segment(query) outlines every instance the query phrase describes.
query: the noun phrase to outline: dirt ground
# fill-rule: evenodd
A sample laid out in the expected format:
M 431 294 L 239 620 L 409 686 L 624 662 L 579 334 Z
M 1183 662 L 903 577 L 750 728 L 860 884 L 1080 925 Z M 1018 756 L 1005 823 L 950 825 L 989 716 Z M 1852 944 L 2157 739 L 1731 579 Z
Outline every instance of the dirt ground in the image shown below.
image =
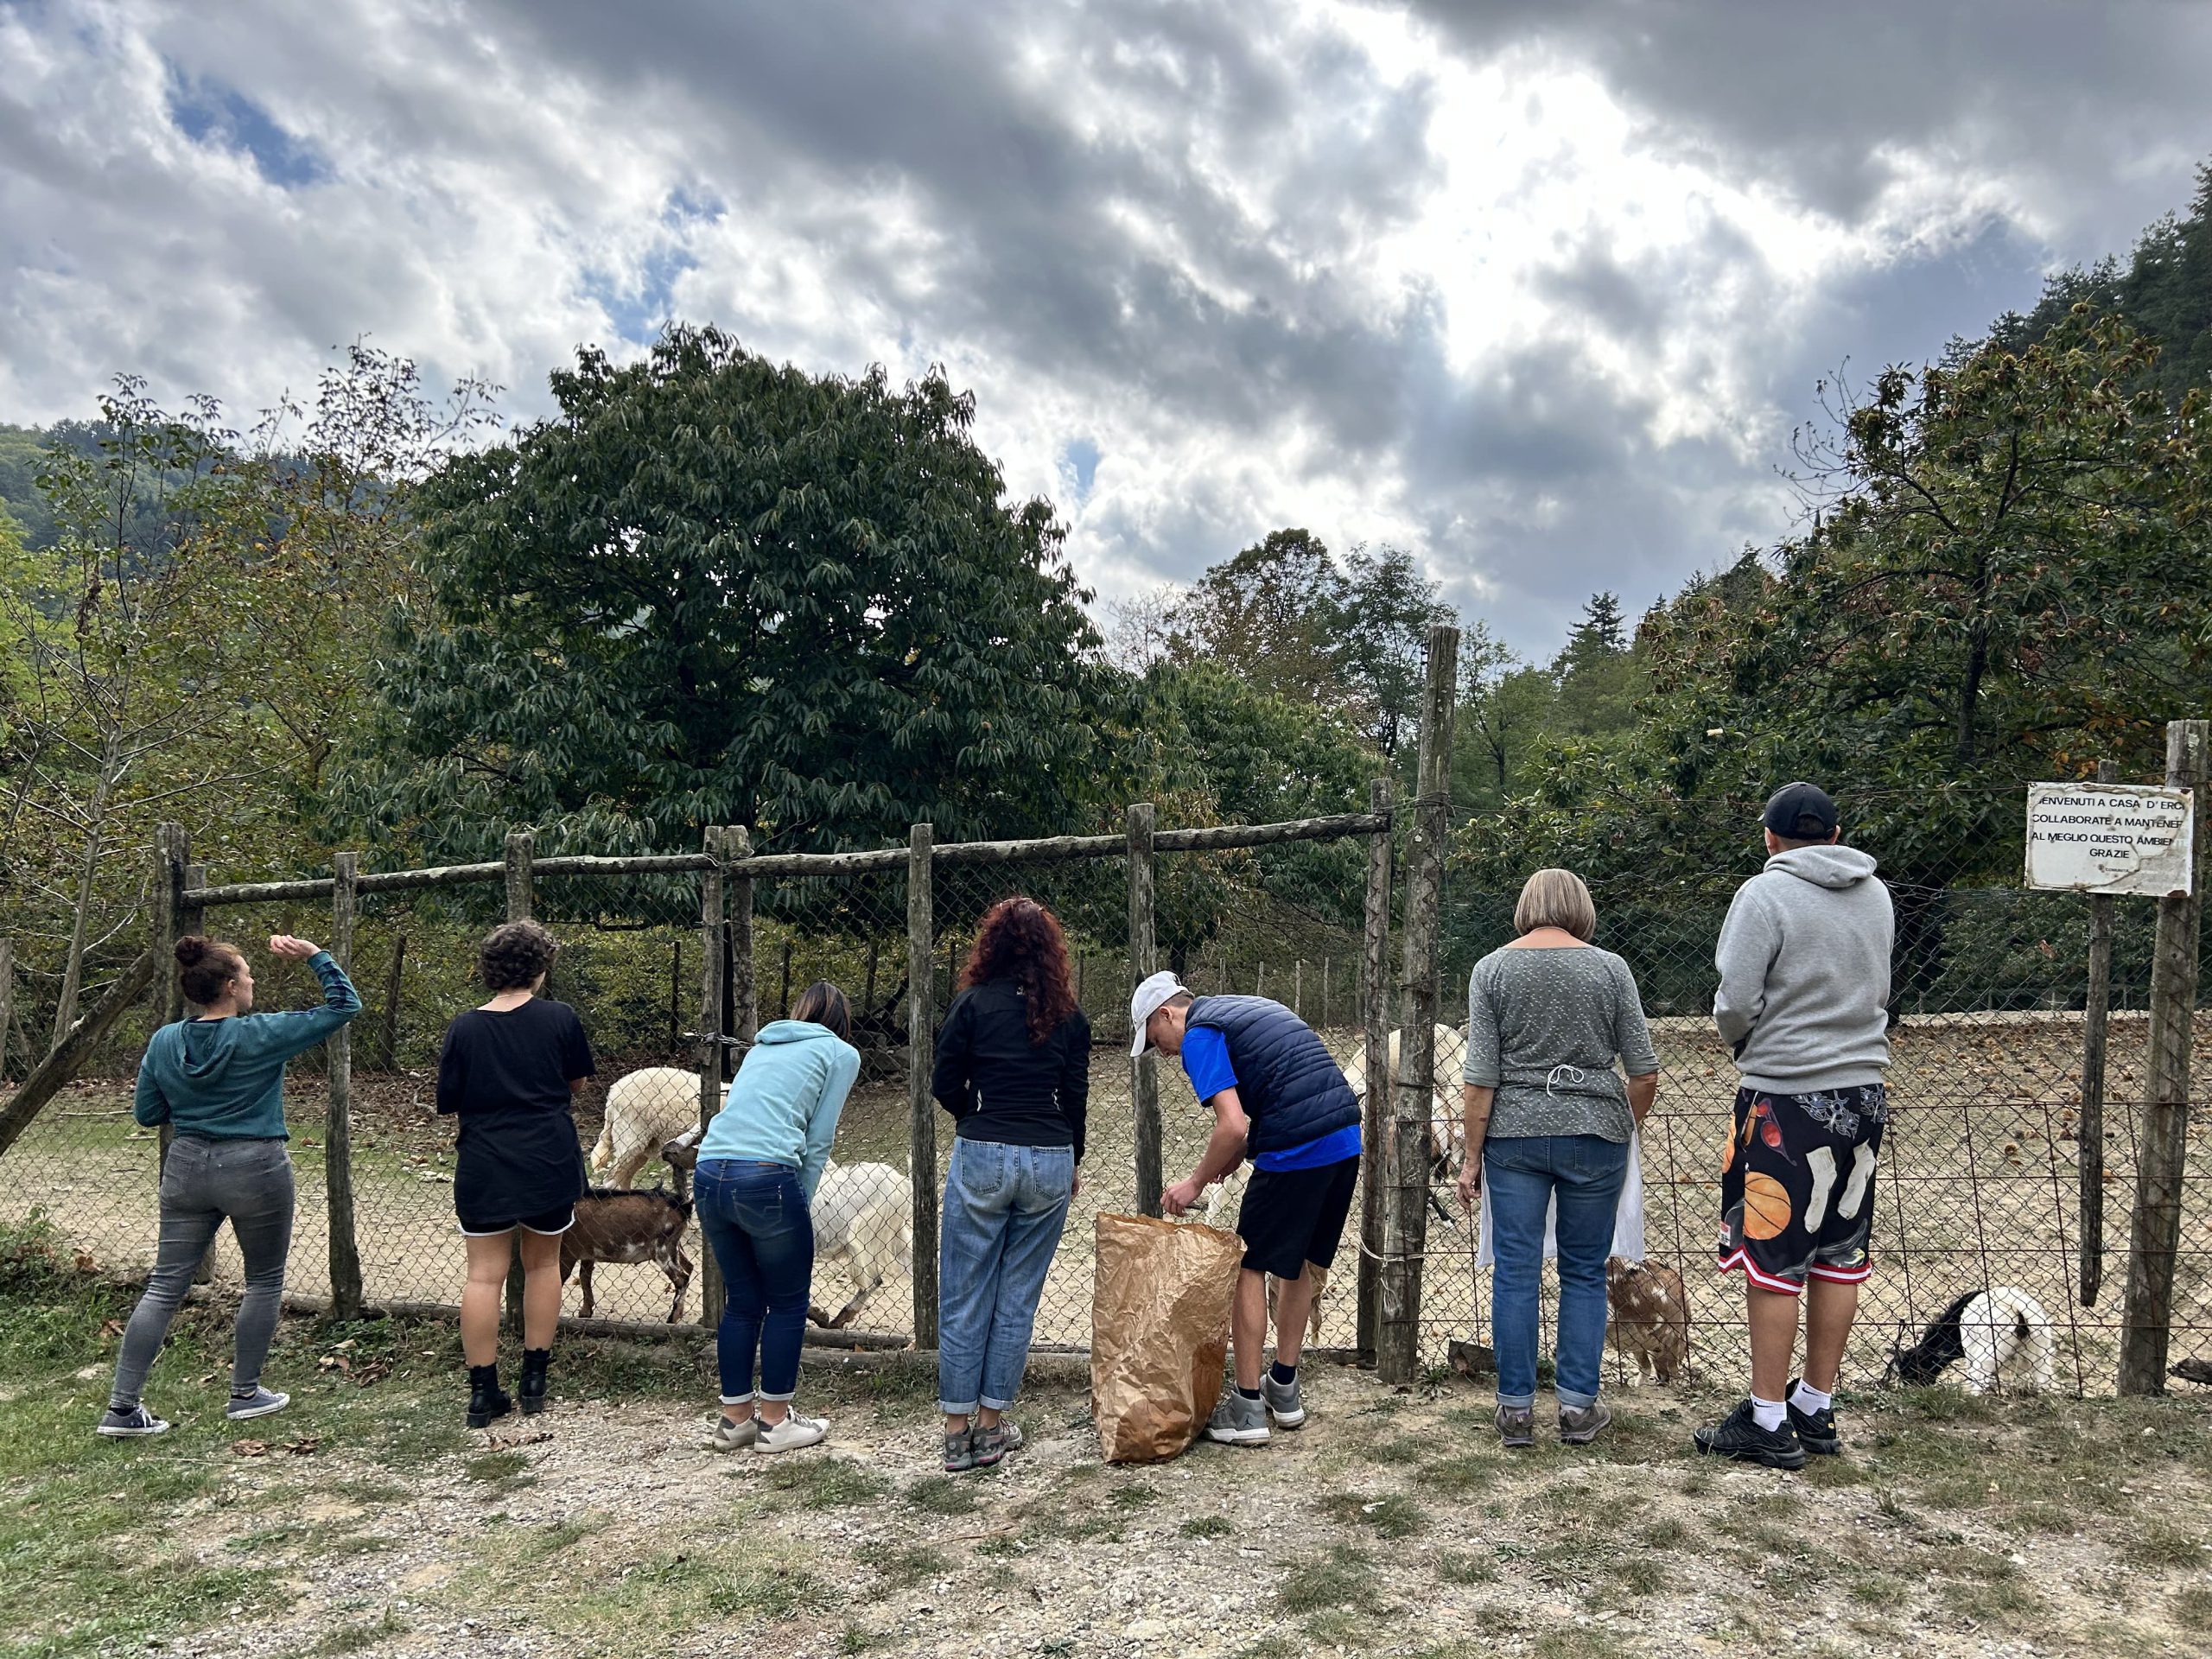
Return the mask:
M 219 1418 L 226 1309 L 190 1311 L 148 1395 L 179 1427 L 160 1441 L 112 1444 L 91 1436 L 125 1298 L 95 1283 L 10 1295 L 0 1283 L 0 1592 L 11 1609 L 0 1653 L 58 1655 L 137 1649 L 244 1659 L 306 1654 L 585 1656 L 626 1649 L 666 1654 L 1287 1656 L 1318 1652 L 1579 1659 L 1764 1650 L 1829 1656 L 2200 1654 L 2212 1609 L 2212 1414 L 2205 1401 L 1974 1401 L 1950 1389 L 1847 1398 L 1847 1453 L 1791 1475 L 1705 1463 L 1688 1454 L 1688 1429 L 1728 1403 L 1717 1389 L 1620 1391 L 1617 1427 L 1592 1448 L 1500 1449 L 1484 1394 L 1453 1378 L 1395 1391 L 1357 1371 L 1309 1370 L 1310 1427 L 1261 1448 L 1201 1447 L 1156 1467 L 1103 1466 L 1078 1368 L 1040 1364 L 1020 1414 L 1033 1443 L 998 1471 L 950 1478 L 936 1469 L 931 1372 L 909 1357 L 809 1359 L 801 1404 L 833 1421 L 828 1446 L 773 1459 L 701 1448 L 712 1391 L 702 1344 L 565 1343 L 549 1413 L 467 1433 L 450 1328 L 389 1321 L 340 1327 L 288 1320 L 270 1379 L 298 1396 L 291 1411 L 240 1428 Z
M 2141 1015 L 2114 1016 L 2107 1141 L 2106 1287 L 2094 1307 L 2078 1296 L 2079 1017 L 2002 1014 L 1910 1021 L 1897 1033 L 1890 1090 L 1897 1108 L 1877 1188 L 1876 1261 L 1848 1375 L 1873 1381 L 1897 1338 L 1909 1342 L 1955 1294 L 1996 1283 L 2026 1288 L 2050 1313 L 2061 1386 L 2092 1394 L 2110 1389 L 2133 1189 L 2133 1095 L 2143 1037 Z M 1720 1154 L 1736 1081 L 1726 1053 L 1700 1020 L 1660 1020 L 1656 1033 L 1663 1070 L 1660 1103 L 1643 1138 L 1648 1255 L 1682 1270 L 1692 1302 L 1694 1361 L 1710 1371 L 1738 1366 L 1744 1353 L 1740 1285 L 1712 1271 Z M 357 1228 L 370 1298 L 450 1302 L 462 1280 L 462 1250 L 451 1218 L 451 1128 L 429 1110 L 430 1077 L 407 1073 L 355 1079 Z M 73 1089 L 0 1162 L 0 1221 L 40 1211 L 99 1264 L 143 1270 L 154 1241 L 154 1138 L 130 1122 L 124 1086 L 112 1082 Z M 1133 1134 L 1128 1057 L 1103 1049 L 1094 1057 L 1086 1179 L 1040 1305 L 1036 1342 L 1082 1346 L 1090 1341 L 1092 1225 L 1098 1212 L 1132 1209 Z M 1473 1230 L 1458 1214 L 1448 1227 L 1433 1215 L 1424 1276 L 1424 1355 L 1440 1364 L 1452 1337 L 1487 1338 L 1488 1274 L 1473 1269 Z M 2212 1357 L 2212 1114 L 2194 1124 L 2171 1357 Z M 290 1284 L 310 1295 L 327 1290 L 327 1225 L 321 1199 L 321 1080 L 303 1072 L 293 1077 L 289 1099 L 302 1197 Z M 840 1126 L 836 1157 L 907 1166 L 908 1121 L 903 1078 L 875 1075 L 856 1090 Z M 1177 1071 L 1160 1074 L 1166 1171 L 1174 1179 L 1197 1160 L 1208 1126 Z M 659 1321 L 669 1311 L 665 1281 L 651 1267 L 613 1267 L 598 1274 L 600 1314 Z M 1352 1345 L 1356 1243 L 1349 1243 L 1323 1300 L 1322 1344 Z M 859 1324 L 884 1332 L 911 1331 L 912 1281 L 899 1274 L 877 1294 Z M 600 1092 L 580 1101 L 580 1131 L 587 1144 L 597 1136 Z M 226 1236 L 218 1249 L 218 1276 L 236 1282 L 237 1259 Z M 821 1289 L 841 1300 L 849 1287 L 827 1268 Z M 1332 1030 L 1331 1046 L 1349 1059 L 1355 1035 Z M 939 1161 L 950 1154 L 950 1120 L 938 1117 Z M 2196 1060 L 2212 1076 L 2212 1036 Z

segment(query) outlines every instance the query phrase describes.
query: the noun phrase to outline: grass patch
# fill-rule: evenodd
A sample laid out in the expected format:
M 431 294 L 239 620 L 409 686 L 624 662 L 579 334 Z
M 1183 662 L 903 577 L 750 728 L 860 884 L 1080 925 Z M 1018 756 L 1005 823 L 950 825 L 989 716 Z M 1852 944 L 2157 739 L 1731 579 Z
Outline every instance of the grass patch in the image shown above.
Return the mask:
M 1625 1651 L 1611 1638 L 1598 1632 L 1576 1627 L 1557 1627 L 1537 1634 L 1529 1650 L 1533 1659 L 1616 1659 Z
M 1425 1464 L 1414 1471 L 1413 1479 L 1417 1487 L 1442 1495 L 1458 1497 L 1491 1488 L 1503 1465 L 1498 1459 L 1470 1454 Z
M 1435 1557 L 1435 1574 L 1444 1583 L 1464 1586 L 1495 1581 L 1498 1576 L 1498 1567 L 1494 1557 L 1455 1552 L 1445 1552 Z
M 1384 1539 L 1399 1540 L 1413 1536 L 1426 1528 L 1428 1518 L 1425 1511 L 1410 1499 L 1395 1493 L 1377 1499 L 1357 1493 L 1336 1493 L 1317 1499 L 1315 1509 L 1345 1525 L 1364 1525 Z
M 2153 1520 L 2137 1529 L 2120 1550 L 2126 1560 L 2139 1567 L 2183 1567 L 2212 1564 L 2212 1552 L 2206 1551 L 2197 1535 L 2164 1520 Z
M 325 1634 L 308 1652 L 315 1656 L 338 1656 L 358 1652 L 410 1631 L 410 1624 L 389 1608 L 375 1620 L 342 1624 Z
M 1389 1606 L 1379 1593 L 1364 1551 L 1340 1545 L 1320 1556 L 1291 1568 L 1278 1588 L 1278 1603 L 1287 1613 L 1298 1616 L 1350 1611 L 1379 1615 Z
M 1686 1522 L 1676 1516 L 1666 1516 L 1649 1523 L 1643 1529 L 1640 1536 L 1643 1544 L 1655 1549 L 1668 1550 L 1681 1547 L 1691 1538 L 1691 1529 Z
M 510 1481 L 529 1471 L 531 1460 L 520 1451 L 507 1450 L 486 1453 L 471 1459 L 463 1465 L 462 1473 L 468 1479 L 486 1484 Z
M 1417 1436 L 1402 1436 L 1384 1440 L 1368 1449 L 1364 1455 L 1371 1462 L 1393 1467 L 1421 1464 L 1429 1444 L 1424 1438 Z
M 2201 1630 L 2212 1626 L 2212 1589 L 2198 1586 L 2192 1586 L 2177 1592 L 2169 1601 L 2168 1607 L 2174 1622 L 2185 1628 Z
M 1853 1580 L 1847 1589 L 1848 1597 L 1858 1605 L 1876 1609 L 1892 1609 L 1904 1605 L 1910 1599 L 1910 1588 L 1901 1581 L 1885 1573 L 1870 1573 Z
M 792 1496 L 801 1507 L 819 1510 L 848 1507 L 880 1499 L 892 1491 L 889 1483 L 855 1460 L 841 1457 L 778 1460 L 769 1473 L 767 1484 L 772 1490 Z
M 1231 1535 L 1236 1530 L 1235 1523 L 1224 1516 L 1204 1516 L 1192 1518 L 1184 1522 L 1178 1529 L 1180 1536 L 1195 1539 L 1209 1539 Z
M 877 1545 L 855 1552 L 856 1559 L 878 1573 L 884 1592 L 904 1590 L 938 1576 L 948 1571 L 948 1560 L 942 1553 L 930 1547 Z
M 904 1492 L 905 1501 L 912 1507 L 928 1514 L 952 1516 L 974 1513 L 980 1505 L 970 1484 L 952 1479 L 923 1478 L 910 1484 Z
M 1116 1488 L 1110 1494 L 1108 1501 L 1113 1508 L 1127 1513 L 1153 1507 L 1160 1502 L 1160 1494 L 1149 1485 L 1129 1484 Z

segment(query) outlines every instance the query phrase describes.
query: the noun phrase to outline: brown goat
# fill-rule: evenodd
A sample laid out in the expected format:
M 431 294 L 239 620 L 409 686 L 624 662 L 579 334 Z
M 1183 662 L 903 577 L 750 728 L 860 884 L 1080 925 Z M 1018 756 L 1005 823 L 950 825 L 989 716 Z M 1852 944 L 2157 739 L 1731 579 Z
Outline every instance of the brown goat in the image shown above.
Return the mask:
M 1607 1260 L 1610 1344 L 1620 1355 L 1637 1360 L 1639 1382 L 1653 1376 L 1661 1383 L 1669 1383 L 1687 1375 L 1689 1347 L 1689 1314 L 1683 1278 L 1676 1269 L 1649 1263 L 1633 1263 L 1618 1255 Z
M 563 1283 L 579 1268 L 582 1317 L 592 1317 L 594 1305 L 593 1270 L 595 1263 L 657 1263 L 665 1274 L 674 1294 L 668 1322 L 680 1321 L 694 1263 L 682 1247 L 693 1210 L 690 1177 L 696 1160 L 696 1130 L 692 1136 L 671 1141 L 661 1147 L 661 1157 L 669 1166 L 677 1188 L 673 1193 L 658 1185 L 645 1190 L 593 1188 L 575 1205 L 575 1224 L 562 1236 L 560 1260 Z

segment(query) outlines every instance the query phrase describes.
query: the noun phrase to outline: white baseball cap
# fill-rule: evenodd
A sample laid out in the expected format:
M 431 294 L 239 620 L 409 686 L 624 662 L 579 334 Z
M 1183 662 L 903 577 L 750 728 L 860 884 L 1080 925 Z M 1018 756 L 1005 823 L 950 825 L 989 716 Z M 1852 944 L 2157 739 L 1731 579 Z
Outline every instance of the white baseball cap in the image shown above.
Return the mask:
M 1134 990 L 1130 1006 L 1134 1035 L 1131 1051 L 1132 1058 L 1141 1056 L 1150 1045 L 1147 1027 L 1150 1017 L 1174 997 L 1187 994 L 1173 972 L 1162 969 L 1145 978 Z

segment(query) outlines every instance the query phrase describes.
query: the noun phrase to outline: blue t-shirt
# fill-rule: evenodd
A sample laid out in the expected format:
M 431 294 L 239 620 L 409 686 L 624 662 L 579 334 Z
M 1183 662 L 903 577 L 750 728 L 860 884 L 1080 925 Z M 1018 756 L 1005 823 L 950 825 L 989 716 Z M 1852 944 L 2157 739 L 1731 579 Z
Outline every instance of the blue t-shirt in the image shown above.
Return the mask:
M 1238 1084 L 1230 1057 L 1225 1033 L 1210 1027 L 1191 1027 L 1185 1033 L 1180 1058 L 1185 1073 L 1201 1105 Z M 1277 1172 L 1321 1166 L 1358 1157 L 1363 1148 L 1359 1124 L 1354 1123 L 1303 1145 L 1260 1155 L 1252 1160 L 1255 1168 Z

